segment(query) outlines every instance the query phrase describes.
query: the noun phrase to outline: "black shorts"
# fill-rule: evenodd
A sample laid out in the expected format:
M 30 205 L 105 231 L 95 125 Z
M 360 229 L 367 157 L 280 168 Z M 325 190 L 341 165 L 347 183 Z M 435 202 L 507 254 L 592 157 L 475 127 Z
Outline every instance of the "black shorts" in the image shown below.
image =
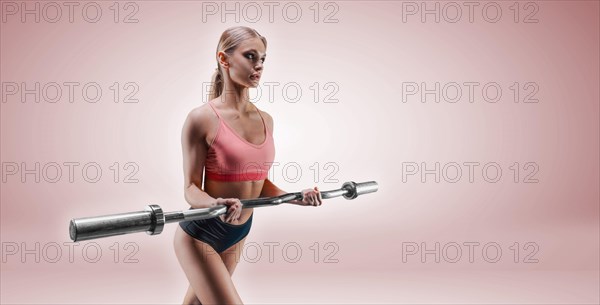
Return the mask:
M 249 219 L 244 224 L 238 225 L 229 224 L 221 220 L 219 216 L 208 219 L 179 222 L 180 227 L 188 234 L 194 238 L 210 245 L 217 253 L 221 253 L 240 241 L 248 235 L 252 224 L 253 212 Z

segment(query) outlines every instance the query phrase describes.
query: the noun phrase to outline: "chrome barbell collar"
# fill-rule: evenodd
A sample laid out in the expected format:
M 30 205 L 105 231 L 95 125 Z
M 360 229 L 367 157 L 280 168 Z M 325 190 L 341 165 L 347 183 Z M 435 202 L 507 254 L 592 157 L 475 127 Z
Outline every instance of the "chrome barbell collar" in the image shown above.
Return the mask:
M 160 234 L 163 230 L 166 221 L 165 220 L 165 216 L 162 209 L 159 205 L 150 205 L 146 206 L 145 211 L 149 211 L 151 213 L 152 219 L 152 224 L 150 230 L 146 231 L 147 234 L 151 235 L 155 235 Z

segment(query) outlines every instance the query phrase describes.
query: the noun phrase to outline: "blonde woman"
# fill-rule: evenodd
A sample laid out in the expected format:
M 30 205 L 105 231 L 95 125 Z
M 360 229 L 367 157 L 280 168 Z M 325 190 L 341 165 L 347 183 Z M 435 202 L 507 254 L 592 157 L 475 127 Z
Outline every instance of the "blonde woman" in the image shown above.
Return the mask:
M 183 304 L 241 304 L 242 300 L 236 290 L 231 278 L 240 257 L 241 251 L 252 224 L 253 208 L 243 209 L 240 199 L 278 196 L 286 193 L 266 178 L 275 155 L 272 117 L 249 101 L 249 89 L 257 86 L 261 76 L 266 55 L 267 40 L 255 30 L 241 26 L 227 29 L 221 36 L 216 55 L 218 67 L 213 75 L 213 84 L 208 103 L 192 110 L 187 117 L 182 130 L 182 139 L 185 198 L 192 208 L 206 208 L 221 205 L 227 205 L 227 214 L 205 220 L 181 222 L 175 233 L 174 242 L 175 253 L 190 284 Z M 303 189 L 303 200 L 290 203 L 302 205 L 321 206 L 322 199 L 319 189 Z

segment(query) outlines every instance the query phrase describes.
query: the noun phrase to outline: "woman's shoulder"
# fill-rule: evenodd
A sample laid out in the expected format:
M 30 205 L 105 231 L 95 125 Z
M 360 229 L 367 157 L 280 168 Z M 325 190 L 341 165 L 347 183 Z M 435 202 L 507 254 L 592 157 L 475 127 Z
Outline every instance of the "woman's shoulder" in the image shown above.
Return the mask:
M 258 110 L 262 116 L 265 120 L 265 122 L 270 129 L 271 130 L 273 130 L 273 125 L 274 125 L 272 116 L 268 113 L 267 112 L 262 110 L 257 107 Z
M 211 122 L 215 119 L 219 119 L 218 118 L 214 110 L 209 104 L 209 102 L 206 102 L 202 105 L 198 106 L 194 108 L 189 112 L 188 116 L 194 119 L 194 120 L 198 120 L 202 122 L 207 122 L 205 121 Z
M 195 129 L 200 131 L 204 130 L 205 131 L 209 129 L 211 125 L 215 124 L 219 118 L 214 114 L 214 112 L 208 103 L 204 104 L 196 107 L 190 110 L 188 114 L 186 119 L 191 126 Z

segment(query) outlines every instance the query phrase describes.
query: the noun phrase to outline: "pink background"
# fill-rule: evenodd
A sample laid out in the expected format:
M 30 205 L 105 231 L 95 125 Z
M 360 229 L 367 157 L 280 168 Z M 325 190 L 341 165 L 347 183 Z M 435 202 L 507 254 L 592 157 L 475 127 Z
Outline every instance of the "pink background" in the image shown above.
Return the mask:
M 432 14 L 422 23 L 417 14 L 402 21 L 403 2 L 345 1 L 319 4 L 319 22 L 315 22 L 313 2 L 297 2 L 303 18 L 295 24 L 282 18 L 283 1 L 275 9 L 272 23 L 261 1 L 262 18 L 254 24 L 251 6 L 236 24 L 233 14 L 225 21 L 212 15 L 202 22 L 202 2 L 135 1 L 137 23 L 113 22 L 112 2 L 99 2 L 103 17 L 95 24 L 81 18 L 81 1 L 70 24 L 65 5 L 59 22 L 20 20 L 19 15 L 7 15 L 0 25 L 1 83 L 51 83 L 78 82 L 73 103 L 69 103 L 65 85 L 61 101 L 35 103 L 31 94 L 24 101 L 3 91 L 1 107 L 1 155 L 3 180 L 1 186 L 1 303 L 181 303 L 188 284 L 174 254 L 172 240 L 176 225 L 168 224 L 162 234 L 152 237 L 143 233 L 76 243 L 72 261 L 69 257 L 68 222 L 73 218 L 142 210 L 146 204 L 159 204 L 166 212 L 187 209 L 182 190 L 181 127 L 188 112 L 206 101 L 202 88 L 216 66 L 214 52 L 221 32 L 232 25 L 252 26 L 268 39 L 267 59 L 261 84 L 278 81 L 274 96 L 263 95 L 253 101 L 275 118 L 276 166 L 270 177 L 279 187 L 290 192 L 317 185 L 323 190 L 338 188 L 344 181 L 378 181 L 380 191 L 354 200 L 331 199 L 318 209 L 289 206 L 257 209 L 244 256 L 232 277 L 245 303 L 599 303 L 599 3 L 595 1 L 535 1 L 537 23 L 522 23 L 533 8 L 520 1 L 519 23 L 514 21 L 513 2 L 496 1 L 503 13 L 496 24 L 483 20 L 480 1 L 471 24 L 465 5 L 459 22 L 434 21 Z M 402 100 L 402 83 L 436 84 L 479 82 L 473 104 L 468 102 L 464 86 L 462 101 L 435 103 L 431 95 L 422 103 L 418 94 Z M 428 169 L 453 163 L 480 162 L 470 183 L 465 165 L 461 179 L 452 184 L 453 167 L 436 183 L 433 174 L 407 176 L 403 164 L 424 162 Z M 80 162 L 70 183 L 66 165 L 56 183 L 44 180 L 55 176 L 53 167 L 36 184 L 34 175 L 8 175 L 10 165 L 24 162 L 28 169 L 53 163 Z M 521 87 L 521 99 L 533 90 L 522 87 L 528 82 L 537 83 L 536 103 L 515 103 L 510 86 L 517 81 Z M 97 82 L 104 91 L 98 103 L 87 103 L 80 94 L 83 84 Z M 503 89 L 500 101 L 490 104 L 481 98 L 481 86 L 495 81 Z M 503 173 L 497 184 L 484 181 L 481 171 L 484 164 L 497 163 Z M 83 180 L 82 166 L 95 161 L 103 172 L 97 184 Z M 304 92 L 296 104 L 285 100 L 281 88 L 295 82 Z M 433 250 L 439 242 L 441 258 L 407 254 L 409 244 Z M 137 103 L 122 104 L 128 81 L 138 85 Z M 497 245 L 503 251 L 496 264 L 485 260 L 496 255 L 493 247 L 483 256 L 483 245 Z M 523 183 L 534 168 L 523 168 L 528 161 L 537 163 L 536 183 Z M 124 167 L 127 162 L 137 163 L 136 183 L 123 183 L 134 168 Z M 322 103 L 333 90 L 324 86 L 329 82 L 336 84 L 335 103 Z M 300 247 L 303 255 L 293 264 L 296 247 L 281 254 L 285 244 Z M 120 102 L 115 104 L 110 85 L 120 83 Z M 120 2 L 120 22 L 134 10 Z M 297 180 L 293 166 L 285 177 L 282 169 L 287 163 L 303 170 Z M 278 242 L 271 263 L 265 243 Z M 97 263 L 86 262 L 98 247 L 103 252 Z M 471 263 L 465 243 L 478 243 Z M 321 22 L 335 9 L 336 24 Z M 120 168 L 117 183 L 110 167 L 117 161 Z M 462 256 L 452 264 L 457 249 L 451 245 L 462 245 Z M 513 182 L 515 161 L 520 167 L 518 182 Z M 319 101 L 314 96 L 313 83 L 319 82 Z

